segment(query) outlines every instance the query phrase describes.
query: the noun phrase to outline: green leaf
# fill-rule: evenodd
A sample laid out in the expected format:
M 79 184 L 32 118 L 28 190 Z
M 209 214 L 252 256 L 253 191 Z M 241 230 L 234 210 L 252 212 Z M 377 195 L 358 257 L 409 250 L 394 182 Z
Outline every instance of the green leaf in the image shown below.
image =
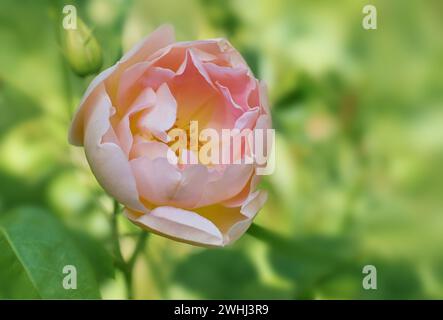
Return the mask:
M 278 274 L 296 284 L 297 288 L 297 295 L 316 286 L 322 282 L 327 281 L 338 273 L 345 272 L 359 260 L 356 256 L 355 241 L 345 238 L 341 238 L 318 236 L 306 236 L 279 242 L 279 247 L 272 247 L 269 253 L 269 257 L 271 265 Z
M 255 266 L 247 255 L 237 250 L 215 249 L 200 252 L 189 257 L 180 264 L 175 271 L 174 278 L 175 282 L 205 298 L 214 299 L 248 299 L 283 298 L 288 298 L 288 293 L 282 290 L 268 286 L 260 282 L 259 276 Z
M 78 246 L 82 248 L 82 252 L 88 260 L 93 269 L 96 278 L 99 283 L 101 283 L 111 278 L 114 278 L 115 273 L 114 262 L 112 257 L 110 253 L 102 244 L 102 243 L 95 238 L 84 232 L 76 230 L 72 232 L 73 237 L 75 240 Z
M 29 298 L 58 299 L 88 299 L 101 298 L 93 270 L 85 257 L 70 236 L 68 231 L 59 223 L 57 219 L 41 209 L 27 207 L 14 210 L 6 214 L 0 216 L 0 271 L 0 298 L 16 299 Z M 77 273 L 77 289 L 64 289 L 63 280 L 68 274 L 63 274 L 63 268 L 68 265 L 75 266 Z

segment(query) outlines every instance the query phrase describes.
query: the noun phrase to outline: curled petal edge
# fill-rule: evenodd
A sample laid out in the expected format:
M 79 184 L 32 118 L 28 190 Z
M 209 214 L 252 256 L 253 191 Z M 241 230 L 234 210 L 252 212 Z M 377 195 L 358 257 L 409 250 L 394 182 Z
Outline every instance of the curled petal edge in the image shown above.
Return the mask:
M 127 218 L 135 224 L 154 233 L 167 237 L 174 240 L 194 245 L 208 247 L 224 247 L 230 245 L 243 235 L 252 223 L 254 218 L 266 201 L 267 195 L 265 191 L 260 190 L 251 194 L 239 210 L 239 218 L 224 232 L 213 222 L 195 212 L 173 207 L 158 207 L 147 213 L 137 212 L 127 208 L 124 211 Z

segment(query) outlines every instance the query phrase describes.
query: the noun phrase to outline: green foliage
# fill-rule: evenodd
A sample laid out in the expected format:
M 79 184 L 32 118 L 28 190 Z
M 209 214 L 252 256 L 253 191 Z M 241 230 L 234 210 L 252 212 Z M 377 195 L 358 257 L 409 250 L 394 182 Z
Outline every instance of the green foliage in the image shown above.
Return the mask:
M 275 289 L 261 283 L 256 268 L 250 259 L 240 251 L 231 250 L 210 250 L 201 252 L 190 256 L 177 266 L 174 276 L 174 281 L 195 293 L 209 299 L 265 299 L 270 297 L 279 298 L 288 298 L 287 292 Z
M 100 284 L 106 281 L 115 277 L 114 261 L 109 251 L 104 247 L 102 242 L 85 232 L 75 230 L 71 232 L 71 233 L 77 245 L 82 249 L 82 253 L 88 261 L 94 272 L 95 278 Z
M 29 207 L 14 210 L 1 216 L 0 221 L 0 268 L 0 276 L 0 297 L 9 299 L 14 298 L 77 299 L 79 298 L 94 299 L 101 297 L 99 291 L 92 267 L 84 256 L 81 250 L 70 237 L 64 227 L 53 217 L 42 210 Z M 74 265 L 77 270 L 77 290 L 66 290 L 63 286 L 63 268 L 68 265 Z
M 308 236 L 299 238 L 283 243 L 278 243 L 278 246 L 271 246 L 269 252 L 271 264 L 279 274 L 286 278 L 295 284 L 296 292 L 302 292 L 313 289 L 320 283 L 326 281 L 340 273 L 349 271 L 349 267 L 359 262 L 356 256 L 355 258 L 356 249 L 354 244 L 347 239 L 339 239 L 331 237 L 317 236 Z

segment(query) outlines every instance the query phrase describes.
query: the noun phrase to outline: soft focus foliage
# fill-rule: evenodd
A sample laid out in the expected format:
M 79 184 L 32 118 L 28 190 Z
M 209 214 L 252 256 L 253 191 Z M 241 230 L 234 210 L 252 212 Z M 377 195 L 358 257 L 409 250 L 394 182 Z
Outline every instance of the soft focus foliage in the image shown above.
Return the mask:
M 240 50 L 258 77 L 268 82 L 274 123 L 277 129 L 276 172 L 261 183 L 271 196 L 255 222 L 282 235 L 272 246 L 246 235 L 233 246 L 225 249 L 201 249 L 152 235 L 134 273 L 137 298 L 443 298 L 443 206 L 441 201 L 443 174 L 443 73 L 443 5 L 439 0 L 371 1 L 378 8 L 378 30 L 365 31 L 361 26 L 365 1 L 252 0 L 224 1 L 77 0 L 73 2 L 79 15 L 93 32 L 103 51 L 103 68 L 112 65 L 128 48 L 165 21 L 174 25 L 178 40 L 191 40 L 226 36 Z M 67 145 L 67 132 L 71 115 L 91 77 L 82 80 L 69 70 L 57 41 L 55 15 L 61 13 L 60 1 L 21 1 L 3 0 L 0 4 L 0 194 L 0 298 L 94 298 L 100 290 L 102 298 L 124 298 L 124 284 L 120 274 L 114 270 L 109 249 L 109 213 L 112 209 L 111 201 L 98 185 L 88 167 L 82 150 Z M 64 264 L 77 264 L 79 269 L 78 290 L 71 296 L 51 282 L 48 269 L 59 273 Z M 362 288 L 362 267 L 367 264 L 376 265 L 378 273 L 378 290 L 368 291 Z M 133 235 L 137 228 L 121 218 L 123 256 L 129 254 L 135 243 Z

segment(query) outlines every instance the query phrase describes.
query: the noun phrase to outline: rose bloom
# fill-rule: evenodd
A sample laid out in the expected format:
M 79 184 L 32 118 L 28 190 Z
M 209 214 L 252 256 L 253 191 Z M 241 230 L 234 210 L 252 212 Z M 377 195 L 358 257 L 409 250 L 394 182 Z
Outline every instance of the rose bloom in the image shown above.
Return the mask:
M 124 213 L 132 222 L 152 232 L 180 241 L 203 246 L 224 246 L 236 240 L 247 230 L 255 216 L 265 203 L 267 195 L 264 191 L 256 190 L 258 182 L 257 165 L 253 163 L 231 164 L 198 164 L 170 163 L 167 154 L 177 154 L 177 158 L 192 155 L 190 150 L 171 151 L 172 138 L 167 133 L 176 128 L 188 130 L 190 121 L 198 121 L 199 129 L 269 129 L 271 124 L 265 85 L 255 78 L 241 55 L 224 39 L 183 42 L 175 42 L 173 27 L 163 25 L 124 55 L 118 63 L 99 74 L 90 84 L 75 115 L 70 129 L 69 140 L 71 144 L 84 147 L 87 160 L 100 185 L 113 197 L 124 206 Z M 239 156 L 246 156 L 246 151 Z

